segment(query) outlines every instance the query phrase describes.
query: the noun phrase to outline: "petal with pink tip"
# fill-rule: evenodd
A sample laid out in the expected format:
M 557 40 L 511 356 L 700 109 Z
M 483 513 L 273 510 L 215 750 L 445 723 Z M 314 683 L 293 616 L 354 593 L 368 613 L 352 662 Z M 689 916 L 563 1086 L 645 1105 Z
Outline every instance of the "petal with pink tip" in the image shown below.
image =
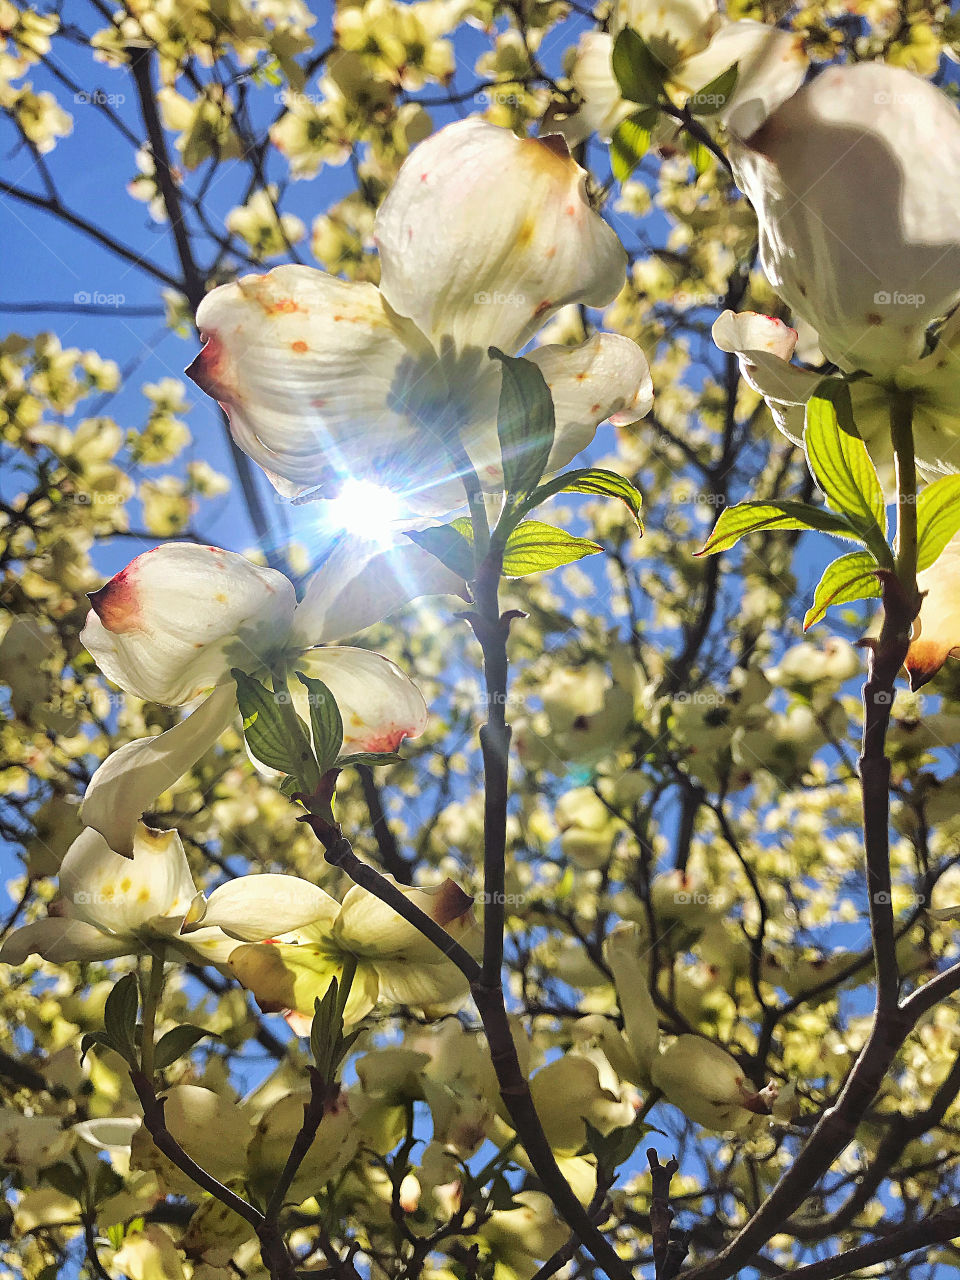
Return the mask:
M 357 648 L 331 646 L 310 650 L 299 659 L 297 666 L 310 677 L 321 680 L 330 690 L 339 708 L 343 723 L 344 737 L 341 755 L 366 752 L 387 753 L 395 752 L 406 738 L 414 738 L 423 732 L 428 720 L 427 708 L 420 690 L 395 664 L 379 654 Z M 305 700 L 306 690 L 292 687 L 295 704 Z M 298 708 L 309 720 L 309 711 L 304 701 Z
M 236 553 L 190 543 L 168 543 L 138 557 L 89 598 L 93 607 L 80 638 L 107 677 L 130 694 L 167 705 L 181 705 L 198 697 L 205 690 L 228 679 L 231 666 L 255 671 L 285 641 L 296 603 L 293 585 L 280 572 L 253 564 Z

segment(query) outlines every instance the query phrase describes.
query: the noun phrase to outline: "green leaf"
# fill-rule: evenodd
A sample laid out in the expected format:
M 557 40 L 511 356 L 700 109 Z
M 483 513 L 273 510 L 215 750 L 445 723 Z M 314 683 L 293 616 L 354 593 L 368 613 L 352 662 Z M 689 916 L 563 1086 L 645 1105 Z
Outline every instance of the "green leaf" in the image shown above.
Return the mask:
M 642 37 L 630 27 L 624 27 L 615 40 L 612 56 L 612 68 L 623 97 L 630 101 L 649 106 L 654 106 L 663 90 L 666 68 L 651 52 Z
M 811 473 L 833 509 L 846 517 L 878 557 L 891 558 L 886 543 L 886 506 L 884 494 L 871 459 L 853 421 L 849 387 L 841 379 L 827 379 L 818 386 L 817 394 L 807 402 L 804 437 L 804 445 Z
M 917 499 L 918 572 L 930 567 L 960 527 L 960 475 L 949 475 L 937 479 L 922 490 Z
M 305 726 L 293 709 L 291 696 L 288 690 L 272 691 L 239 669 L 232 669 L 231 673 L 236 681 L 245 739 L 252 754 L 266 766 L 297 778 L 300 791 L 313 792 L 319 784 L 320 774 L 311 749 L 310 739 Z
M 155 1053 L 155 1066 L 157 1070 L 162 1070 L 186 1054 L 206 1035 L 219 1039 L 219 1034 L 191 1024 L 184 1023 L 173 1028 L 164 1034 L 156 1044 Z
M 703 547 L 696 555 L 711 555 L 730 549 L 745 535 L 756 532 L 807 529 L 828 533 L 858 541 L 861 537 L 842 516 L 798 501 L 787 500 L 777 502 L 749 501 L 726 508 L 721 514 L 712 532 Z
M 856 551 L 840 557 L 828 565 L 816 589 L 812 606 L 805 615 L 803 626 L 805 630 L 821 620 L 830 606 L 865 599 L 880 597 L 881 589 L 876 575 L 879 567 L 873 555 L 867 551 Z
M 361 752 L 341 757 L 337 762 L 340 767 L 346 767 L 352 765 L 382 766 L 405 762 L 405 757 L 396 752 L 373 753 L 369 752 Z
M 322 775 L 335 765 L 343 743 L 343 726 L 341 714 L 331 691 L 323 682 L 297 671 L 296 676 L 308 691 L 314 752 Z
M 502 363 L 502 374 L 497 423 L 505 486 L 508 496 L 526 496 L 537 486 L 547 463 L 555 438 L 555 415 L 552 397 L 540 369 L 529 360 L 509 357 L 495 347 L 489 347 L 489 355 Z
M 610 156 L 611 166 L 614 178 L 621 183 L 626 182 L 649 149 L 653 132 L 660 114 L 656 108 L 647 108 L 633 114 L 616 126 L 611 138 Z
M 114 1250 L 119 1250 L 122 1246 L 125 1234 L 125 1224 L 120 1222 L 107 1226 L 105 1234 Z
M 110 1043 L 129 1061 L 136 1061 L 136 1036 L 137 1016 L 139 1008 L 139 994 L 136 974 L 128 973 L 115 984 L 107 997 L 104 1009 L 104 1032 Z
M 576 492 L 616 498 L 625 503 L 641 529 L 641 494 L 628 479 L 614 472 L 600 468 L 585 468 L 565 473 L 554 477 L 536 489 L 520 510 L 523 515 L 559 492 Z
M 739 63 L 734 63 L 707 85 L 695 92 L 688 100 L 686 105 L 692 115 L 704 117 L 715 115 L 724 110 L 734 93 L 739 76 Z
M 80 1059 L 81 1063 L 90 1049 L 97 1045 L 101 1045 L 110 1049 L 131 1061 L 124 1050 L 104 1031 L 95 1031 L 84 1034 L 80 1043 Z
M 63 1161 L 59 1161 L 43 1169 L 42 1180 L 47 1183 L 63 1194 L 78 1200 L 82 1203 L 85 1197 L 86 1185 L 85 1180 L 77 1168 Z
M 123 1181 L 113 1168 L 104 1161 L 97 1161 L 92 1190 L 92 1196 L 94 1204 L 99 1204 L 120 1192 L 124 1186 Z
M 587 539 L 576 537 L 564 530 L 538 521 L 526 521 L 515 528 L 507 539 L 503 559 L 503 574 L 508 577 L 519 577 L 565 565 L 602 550 L 598 544 Z
M 466 581 L 472 580 L 476 574 L 472 538 L 467 537 L 453 524 L 406 532 L 406 536 Z

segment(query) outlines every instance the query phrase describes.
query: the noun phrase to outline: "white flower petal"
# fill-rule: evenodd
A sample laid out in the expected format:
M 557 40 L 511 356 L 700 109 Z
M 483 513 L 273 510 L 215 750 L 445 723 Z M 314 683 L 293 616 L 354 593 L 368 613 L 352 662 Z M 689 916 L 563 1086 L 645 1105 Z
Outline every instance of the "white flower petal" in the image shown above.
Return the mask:
M 960 300 L 960 116 L 952 103 L 929 82 L 902 69 L 877 63 L 830 67 L 778 108 L 760 129 L 733 145 L 731 156 L 737 181 L 756 209 L 760 226 L 761 261 L 767 277 L 794 312 L 816 327 L 824 354 L 847 371 L 860 368 L 882 375 L 921 355 L 927 324 Z M 737 111 L 729 123 L 739 133 Z
M 556 126 L 572 147 L 595 133 L 604 141 L 608 141 L 619 123 L 638 109 L 637 104 L 624 101 L 612 69 L 613 36 L 607 32 L 593 31 L 581 35 L 570 71 L 570 80 L 583 101 L 576 113 L 564 121 L 558 121 Z
M 672 68 L 703 50 L 722 22 L 716 0 L 660 0 L 656 5 L 647 0 L 617 0 L 613 15 L 613 24 L 615 31 L 627 26 L 636 30 L 643 38 L 651 52 L 668 68 Z
M 226 408 L 237 444 L 262 467 L 285 497 L 316 489 L 319 496 L 333 496 L 346 478 L 367 478 L 399 489 L 440 480 L 450 470 L 439 444 L 447 386 L 435 369 L 437 355 L 412 323 L 394 314 L 374 285 L 343 281 L 309 267 L 287 265 L 216 288 L 204 298 L 197 312 L 197 324 L 207 344 L 187 373 Z
M 198 707 L 176 726 L 154 737 L 135 740 L 108 756 L 95 772 L 86 790 L 79 814 L 85 825 L 101 833 L 115 852 L 125 855 L 132 853 L 135 828 L 143 813 L 149 810 L 160 794 L 174 783 L 211 748 L 236 716 L 236 690 L 233 682 L 218 688 Z
M 795 93 L 802 85 L 809 65 L 802 36 L 790 31 L 783 31 L 761 22 L 743 20 L 726 24 L 714 36 L 703 52 L 689 59 L 677 70 L 676 80 L 692 94 L 706 87 L 734 63 L 739 64 L 739 72 L 734 92 L 717 113 L 717 118 L 726 121 L 735 111 L 738 131 L 746 136 L 758 129 L 775 109 Z
M 19 966 L 33 953 L 51 962 L 59 964 L 71 961 L 83 961 L 114 958 L 134 952 L 135 945 L 132 939 L 109 935 L 85 921 L 63 917 L 47 917 L 33 922 L 13 931 L 0 948 L 0 962 Z
M 228 678 L 231 666 L 256 671 L 268 654 L 284 642 L 295 607 L 295 589 L 282 573 L 255 565 L 236 553 L 188 543 L 169 543 L 141 555 L 90 597 L 93 607 L 80 637 L 106 676 L 128 692 L 148 700 L 176 706 L 191 701 L 208 688 Z
M 553 397 L 556 415 L 556 436 L 546 469 L 549 474 L 564 467 L 592 440 L 599 424 L 608 419 L 619 425 L 627 425 L 646 415 L 653 406 L 653 389 L 649 368 L 642 350 L 632 340 L 617 334 L 597 333 L 578 347 L 546 346 L 531 351 L 527 358 L 540 368 Z
M 338 902 L 319 887 L 296 876 L 265 873 L 239 877 L 216 888 L 204 904 L 195 904 L 186 918 L 182 932 L 192 935 L 197 929 L 217 927 L 233 938 L 248 942 L 257 942 L 299 929 L 323 919 L 332 924 L 340 908 Z
M 89 828 L 83 831 L 64 856 L 59 878 L 59 887 L 68 915 L 114 935 L 125 936 L 139 935 L 152 921 L 166 918 L 178 922 L 197 893 L 177 831 L 154 831 L 140 824 L 134 837 L 132 860 L 113 851 L 99 833 Z
M 336 935 L 345 948 L 355 954 L 369 957 L 379 962 L 391 957 L 426 960 L 437 958 L 437 949 L 416 927 L 366 889 L 355 885 L 345 895 L 335 930 Z M 408 900 L 454 936 L 471 930 L 475 923 L 471 909 L 473 900 L 448 878 L 442 884 L 425 889 L 400 886 L 401 891 Z
M 798 333 L 779 319 L 752 312 L 735 313 L 727 310 L 715 321 L 712 332 L 714 340 L 719 349 L 737 355 L 744 380 L 766 400 L 778 428 L 795 443 L 802 443 L 805 404 L 822 380 L 823 376 L 790 364 L 790 358 L 796 347 Z
M 294 645 L 304 647 L 330 642 L 357 634 L 421 595 L 462 594 L 465 586 L 463 580 L 418 546 L 407 540 L 387 550 L 374 543 L 343 539 L 307 582 L 303 598 L 296 611 L 291 639 Z
M 298 662 L 298 667 L 311 677 L 321 680 L 330 690 L 340 710 L 344 728 L 342 755 L 364 752 L 394 752 L 407 737 L 417 737 L 426 728 L 428 713 L 422 694 L 408 677 L 393 663 L 379 654 L 357 648 L 327 647 L 308 651 Z M 296 701 L 306 695 L 291 686 Z
M 509 130 L 471 119 L 447 126 L 418 146 L 405 162 L 376 219 L 376 236 L 381 254 L 381 292 L 397 312 L 412 318 L 442 355 L 469 353 L 475 363 L 492 344 L 514 354 L 561 307 L 573 301 L 599 307 L 612 300 L 624 283 L 626 256 L 613 231 L 592 209 L 585 195 L 586 172 L 568 155 L 563 139 L 520 139 Z
M 960 535 L 955 535 L 932 566 L 917 575 L 918 590 L 925 593 L 905 663 L 913 689 L 918 689 L 935 675 L 950 655 L 960 655 Z

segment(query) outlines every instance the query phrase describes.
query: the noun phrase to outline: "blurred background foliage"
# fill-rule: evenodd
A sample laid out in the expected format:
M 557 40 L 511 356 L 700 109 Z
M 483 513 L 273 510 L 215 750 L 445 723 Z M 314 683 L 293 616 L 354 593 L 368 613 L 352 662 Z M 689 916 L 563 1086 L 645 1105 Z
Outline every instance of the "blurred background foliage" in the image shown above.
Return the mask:
M 588 1201 L 598 1180 L 596 1139 L 643 1114 L 662 1153 L 681 1157 L 672 1198 L 693 1259 L 715 1252 L 757 1205 L 836 1092 L 866 1035 L 871 974 L 855 771 L 865 607 L 845 607 L 804 637 L 799 623 L 831 548 L 818 536 L 774 535 L 705 561 L 693 557 L 721 509 L 743 497 L 813 493 L 803 462 L 708 332 L 723 307 L 778 313 L 779 303 L 757 268 L 754 215 L 714 156 L 681 134 L 616 185 L 605 148 L 594 140 L 579 151 L 597 201 L 631 255 L 627 284 L 605 314 L 563 312 L 540 340 L 577 343 L 597 323 L 637 339 L 653 366 L 655 412 L 631 429 L 600 431 L 589 459 L 633 477 L 645 496 L 645 536 L 616 502 L 562 499 L 552 513 L 603 544 L 602 558 L 508 586 L 507 603 L 529 615 L 512 630 L 514 758 L 509 824 L 507 955 L 511 1004 L 532 1071 L 554 1071 L 535 1094 L 565 1170 Z M 172 724 L 177 713 L 118 695 L 78 643 L 90 591 L 135 554 L 167 538 L 208 540 L 280 566 L 299 582 L 336 535 L 315 508 L 283 508 L 231 445 L 216 411 L 179 373 L 198 348 L 191 314 L 210 285 L 284 261 L 305 262 L 354 280 L 378 280 L 372 216 L 409 149 L 443 123 L 474 112 L 503 127 L 536 131 L 573 107 L 568 51 L 607 13 L 564 0 L 379 0 L 309 8 L 300 0 L 79 0 L 29 9 L 0 0 L 5 329 L 0 348 L 0 699 L 0 815 L 9 929 L 46 910 L 89 775 L 111 749 Z M 0 999 L 1 1274 L 222 1278 L 263 1274 L 254 1240 L 134 1135 L 137 1104 L 119 1058 L 78 1052 L 123 964 L 55 967 L 36 960 L 4 973 Z M 346 1118 L 314 1151 L 294 1239 L 305 1265 L 324 1270 L 325 1241 L 379 1274 L 529 1279 L 566 1236 L 511 1146 L 470 1011 L 429 1028 L 402 1012 L 373 1020 L 352 1052 Z M 341 775 L 336 812 L 360 854 L 406 882 L 480 884 L 482 794 L 475 728 L 484 711 L 475 645 L 447 602 L 421 602 L 358 638 L 413 674 L 433 711 L 429 729 L 394 767 Z M 960 1018 L 952 1001 L 916 1028 L 859 1133 L 803 1212 L 773 1240 L 765 1272 L 827 1255 L 956 1200 L 960 1122 Z M 221 1035 L 168 1068 L 171 1128 L 189 1088 L 207 1120 L 200 1149 L 231 1185 L 268 1186 L 297 1127 L 305 1047 L 216 970 L 177 970 L 162 1009 L 161 1029 L 187 1019 Z M 959 674 L 949 664 L 923 697 L 899 694 L 894 711 L 894 892 L 902 973 L 915 984 L 957 957 L 956 930 L 923 910 L 960 901 Z M 786 1101 L 779 1116 L 718 1133 L 615 1072 L 601 1050 L 624 1022 L 602 941 L 620 921 L 638 924 L 664 1033 L 697 1033 L 726 1048 L 758 1089 L 773 1080 Z M 152 824 L 179 828 L 197 881 L 208 888 L 243 871 L 290 871 L 345 892 L 290 803 L 255 774 L 234 732 L 158 802 Z M 960 25 L 946 2 L 863 0 L 793 5 L 732 1 L 727 12 L 792 28 L 814 63 L 881 58 L 952 86 Z M 650 1176 L 633 1155 L 637 1128 L 612 1193 L 614 1235 L 626 1259 L 650 1264 Z M 76 1125 L 105 1116 L 130 1122 L 99 1151 Z M 947 1245 L 885 1274 L 927 1274 L 958 1259 Z

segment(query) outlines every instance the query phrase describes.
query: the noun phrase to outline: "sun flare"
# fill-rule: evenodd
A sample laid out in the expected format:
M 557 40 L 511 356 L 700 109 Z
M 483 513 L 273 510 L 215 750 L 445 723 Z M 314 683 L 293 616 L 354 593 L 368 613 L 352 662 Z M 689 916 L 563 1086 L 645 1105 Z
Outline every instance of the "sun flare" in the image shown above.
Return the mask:
M 327 502 L 325 514 L 332 528 L 386 545 L 392 541 L 404 509 L 402 499 L 390 489 L 367 479 L 349 478 L 343 485 L 337 497 Z

